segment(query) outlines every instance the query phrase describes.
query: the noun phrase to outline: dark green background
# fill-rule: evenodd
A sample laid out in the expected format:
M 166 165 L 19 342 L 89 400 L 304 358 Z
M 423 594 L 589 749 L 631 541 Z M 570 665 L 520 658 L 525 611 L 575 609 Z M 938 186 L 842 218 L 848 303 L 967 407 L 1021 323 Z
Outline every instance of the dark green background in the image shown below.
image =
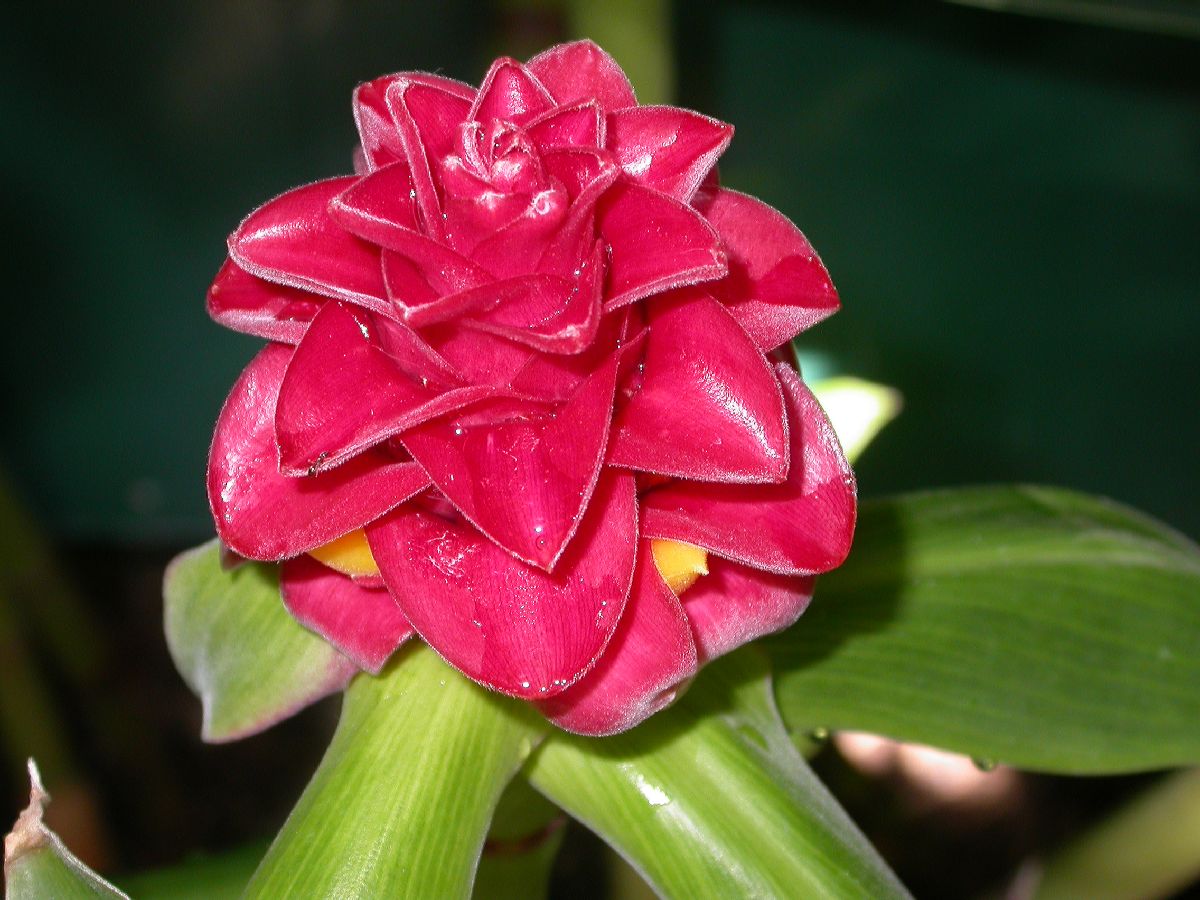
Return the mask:
M 1200 42 L 1016 17 L 929 2 L 900 4 L 680 4 L 676 14 L 680 100 L 738 126 L 722 170 L 726 184 L 757 194 L 793 217 L 823 254 L 846 308 L 802 340 L 837 368 L 897 385 L 906 396 L 906 412 L 862 458 L 863 493 L 954 483 L 1013 480 L 1055 483 L 1109 495 L 1141 507 L 1194 535 L 1200 534 L 1197 392 L 1200 376 Z M 223 257 L 223 237 L 252 206 L 293 185 L 346 171 L 354 134 L 348 99 L 354 83 L 388 70 L 431 67 L 476 83 L 493 51 L 523 53 L 561 27 L 552 10 L 530 13 L 464 3 L 226 2 L 111 6 L 81 16 L 26 4 L 10 14 L 0 42 L 6 324 L 0 374 L 4 408 L 0 464 L 37 515 L 59 537 L 168 543 L 198 540 L 209 534 L 202 473 L 211 428 L 224 394 L 259 342 L 217 328 L 203 314 L 203 292 Z

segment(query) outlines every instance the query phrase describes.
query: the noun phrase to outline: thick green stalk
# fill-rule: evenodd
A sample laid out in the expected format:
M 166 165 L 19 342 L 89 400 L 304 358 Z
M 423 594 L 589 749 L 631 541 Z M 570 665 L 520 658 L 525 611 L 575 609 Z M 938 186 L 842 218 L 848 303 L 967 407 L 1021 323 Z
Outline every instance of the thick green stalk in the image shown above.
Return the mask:
M 380 677 L 358 676 L 347 690 L 340 723 L 321 765 L 248 886 L 246 898 L 307 897 L 367 898 L 468 897 L 494 809 L 506 784 L 532 751 L 546 727 L 527 706 L 482 689 L 450 670 L 433 652 L 417 644 L 402 652 Z
M 792 746 L 774 709 L 762 660 L 754 650 L 745 650 L 707 669 L 680 703 L 627 733 L 600 741 L 556 734 L 546 740 L 526 771 L 532 785 L 599 834 L 632 863 L 659 893 L 668 897 L 869 897 L 873 900 L 907 895 L 902 887 Z

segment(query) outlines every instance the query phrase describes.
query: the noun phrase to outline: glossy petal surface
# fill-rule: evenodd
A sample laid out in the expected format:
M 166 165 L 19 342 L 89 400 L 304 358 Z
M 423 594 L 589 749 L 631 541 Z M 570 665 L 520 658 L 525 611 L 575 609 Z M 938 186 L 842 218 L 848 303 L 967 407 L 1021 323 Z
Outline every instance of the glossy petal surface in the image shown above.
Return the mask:
M 208 468 L 208 494 L 219 536 L 235 552 L 251 559 L 276 560 L 294 556 L 335 539 L 379 517 L 428 485 L 428 477 L 416 463 L 399 461 L 384 451 L 368 451 L 329 473 L 299 479 L 280 475 L 274 432 L 276 398 L 293 350 L 273 343 L 258 354 L 236 382 L 218 420 Z
M 615 635 L 596 667 L 568 690 L 538 705 L 544 714 L 558 726 L 572 732 L 596 736 L 613 734 L 629 729 L 674 701 L 675 688 L 693 676 L 697 669 L 697 651 L 683 606 L 657 573 L 646 541 L 642 544 L 632 592 Z
M 771 349 L 784 343 L 836 311 L 839 305 L 838 297 L 828 274 L 812 246 L 796 226 L 776 210 L 752 197 L 720 187 L 700 209 L 720 234 L 728 255 L 729 276 L 711 286 L 710 290 L 727 305 L 746 330 L 763 349 Z
M 337 226 L 328 213 L 330 203 L 357 180 L 352 176 L 318 182 L 292 190 L 272 200 L 249 215 L 229 239 L 229 254 L 240 267 L 251 274 L 271 282 L 306 290 L 325 296 L 349 300 L 386 313 L 390 311 L 380 269 L 378 249 Z
M 650 308 L 642 384 L 618 416 L 609 461 L 615 465 L 702 481 L 741 482 L 781 481 L 787 473 L 789 457 L 783 400 L 778 381 L 759 350 L 717 301 L 698 292 L 655 301 Z
M 295 344 L 299 342 L 309 322 L 319 309 L 323 299 L 305 291 L 270 283 L 246 273 L 230 260 L 226 260 L 208 291 L 206 307 L 209 314 L 216 322 L 237 331 L 285 343 Z
M 615 354 L 604 367 L 589 377 L 559 409 L 514 401 L 498 401 L 481 404 L 465 415 L 419 427 L 404 435 L 404 444 L 442 492 L 481 531 L 524 562 L 550 570 L 578 526 L 598 476 L 607 437 L 618 363 Z
M 454 87 L 455 83 L 414 73 L 406 73 L 387 87 L 385 98 L 386 105 L 396 126 L 399 141 L 412 175 L 416 203 L 421 212 L 423 223 L 433 237 L 440 237 L 442 224 L 440 203 L 434 179 L 434 166 L 439 152 L 443 151 L 454 128 L 474 98 L 474 92 L 469 89 L 463 92 Z M 431 141 L 432 147 L 425 145 L 426 136 Z
M 782 364 L 776 367 L 788 408 L 792 463 L 785 484 L 756 486 L 673 483 L 650 491 L 642 497 L 644 536 L 682 540 L 748 566 L 781 574 L 806 575 L 831 570 L 846 557 L 852 537 L 856 511 L 854 478 L 826 416 L 811 393 L 794 372 Z
M 688 110 L 665 107 L 636 107 L 612 113 L 608 119 L 608 144 L 625 174 L 636 183 L 665 193 L 683 202 L 689 201 L 706 175 L 732 139 L 733 129 L 729 125 Z
M 463 522 L 448 519 L 410 503 L 367 529 L 371 548 L 390 590 L 421 637 L 459 670 L 488 687 L 519 697 L 544 698 L 565 690 L 593 666 L 615 631 L 632 584 L 637 531 L 633 479 L 628 475 L 606 474 L 601 480 L 580 531 L 552 575 L 521 563 Z
M 381 347 L 368 313 L 331 301 L 316 317 L 292 358 L 280 388 L 274 427 L 280 450 L 280 468 L 285 474 L 301 475 L 331 468 L 389 437 L 495 393 L 490 387 L 437 384 L 445 375 L 432 364 L 410 355 L 406 365 Z
M 493 118 L 521 124 L 551 110 L 555 105 L 554 100 L 538 80 L 520 63 L 510 58 L 502 58 L 493 63 L 481 86 L 468 118 L 485 123 Z
M 691 624 L 701 665 L 762 636 L 787 628 L 797 621 L 811 600 L 815 579 L 811 576 L 782 575 L 755 570 L 715 557 L 710 557 L 708 574 L 698 579 L 681 597 L 684 609 Z
M 596 99 L 604 109 L 613 110 L 635 105 L 636 100 L 632 86 L 622 70 L 612 57 L 592 41 L 585 40 L 558 45 L 530 59 L 527 67 L 549 91 L 560 106 L 583 100 Z
M 394 651 L 413 634 L 413 630 L 389 592 L 381 587 L 366 587 L 304 555 L 283 562 L 280 589 L 284 604 L 297 621 L 324 637 L 363 670 L 377 674 Z
M 606 292 L 608 308 L 614 308 L 660 292 L 722 277 L 726 271 L 725 257 L 716 234 L 705 220 L 691 208 L 664 194 L 638 185 L 619 183 L 606 193 L 598 209 L 597 228 L 610 247 L 609 285 Z

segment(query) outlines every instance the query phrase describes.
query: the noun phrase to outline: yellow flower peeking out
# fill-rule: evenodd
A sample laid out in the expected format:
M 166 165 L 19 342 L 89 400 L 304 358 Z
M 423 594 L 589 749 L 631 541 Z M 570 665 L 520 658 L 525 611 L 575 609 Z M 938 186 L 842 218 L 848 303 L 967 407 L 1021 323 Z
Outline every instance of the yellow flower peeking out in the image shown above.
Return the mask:
M 360 528 L 345 535 L 340 538 L 309 551 L 309 555 L 325 565 L 343 574 L 354 577 L 379 575 L 379 569 L 369 547 L 364 530 Z
M 706 551 L 694 545 L 677 541 L 662 539 L 652 539 L 651 547 L 655 565 L 671 590 L 678 596 L 692 586 L 700 576 L 708 574 Z
M 700 576 L 708 574 L 706 550 L 680 541 L 653 539 L 651 545 L 655 564 L 666 583 L 677 596 L 691 587 Z M 309 551 L 310 555 L 325 565 L 343 574 L 354 577 L 379 576 L 379 570 L 373 557 L 363 530 L 359 529 L 331 542 Z

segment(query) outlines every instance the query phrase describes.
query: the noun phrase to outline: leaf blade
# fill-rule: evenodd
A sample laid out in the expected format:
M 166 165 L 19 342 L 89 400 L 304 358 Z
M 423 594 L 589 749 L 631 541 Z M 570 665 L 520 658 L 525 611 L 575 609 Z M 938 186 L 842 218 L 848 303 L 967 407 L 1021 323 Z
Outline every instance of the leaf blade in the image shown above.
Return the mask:
M 1043 771 L 1090 773 L 1130 771 L 1200 761 L 1200 551 L 1190 541 L 1155 521 L 1109 501 L 1048 488 L 1000 487 L 926 492 L 863 505 L 855 548 L 843 569 L 822 578 L 814 604 L 798 626 L 765 642 L 776 664 L 778 697 L 785 720 L 796 731 L 821 727 L 871 731 Z
M 219 542 L 214 540 L 182 554 L 170 563 L 164 579 L 164 623 L 168 647 L 178 670 L 203 703 L 202 737 L 208 742 L 230 741 L 262 730 L 313 702 L 345 686 L 356 668 L 323 639 L 301 627 L 286 611 L 279 596 L 277 565 L 245 562 L 232 569 L 221 566 Z

